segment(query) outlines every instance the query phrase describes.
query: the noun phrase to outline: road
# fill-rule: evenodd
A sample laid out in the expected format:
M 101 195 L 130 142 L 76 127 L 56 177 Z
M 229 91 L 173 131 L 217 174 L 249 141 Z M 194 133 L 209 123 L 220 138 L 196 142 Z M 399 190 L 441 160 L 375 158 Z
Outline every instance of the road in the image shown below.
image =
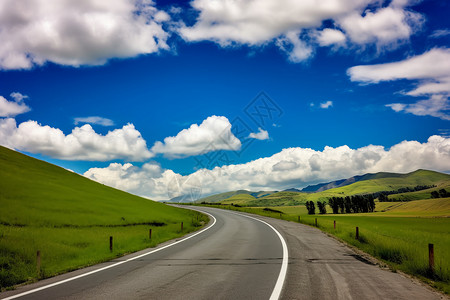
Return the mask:
M 267 299 L 276 299 L 281 292 L 281 299 L 439 299 L 439 295 L 399 274 L 384 270 L 363 260 L 350 249 L 316 229 L 300 224 L 257 216 L 259 222 L 254 216 L 210 208 L 197 208 L 212 215 L 212 221 L 207 229 L 177 241 L 165 243 L 156 249 L 149 249 L 109 262 L 42 281 L 0 294 L 0 298 L 37 299 Z M 283 247 L 283 241 L 287 242 L 287 249 Z M 283 278 L 287 267 L 287 278 Z

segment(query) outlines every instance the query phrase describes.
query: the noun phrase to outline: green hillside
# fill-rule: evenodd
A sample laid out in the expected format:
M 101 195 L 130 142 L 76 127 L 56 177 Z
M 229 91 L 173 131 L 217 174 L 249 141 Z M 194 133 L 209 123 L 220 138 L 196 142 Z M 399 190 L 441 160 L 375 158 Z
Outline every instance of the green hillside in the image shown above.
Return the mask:
M 0 146 L 0 288 L 37 278 L 36 263 L 36 251 L 40 250 L 42 254 L 42 266 L 40 276 L 45 277 L 116 257 L 125 253 L 145 248 L 194 230 L 200 224 L 197 219 L 207 221 L 205 217 L 195 212 L 172 207 L 123 192 L 106 186 L 64 169 L 24 155 Z M 110 254 L 109 247 L 109 236 L 114 236 L 114 250 Z M 150 241 L 148 234 L 150 227 L 155 230 Z M 180 222 L 184 222 L 184 232 L 180 231 Z
M 245 204 L 248 202 L 257 199 L 253 196 L 248 194 L 237 194 L 239 195 L 235 195 L 221 202 L 221 203 L 226 204 L 239 204 L 237 205 Z
M 227 200 L 232 197 L 239 195 L 251 195 L 252 197 L 245 199 L 249 200 L 266 196 L 270 195 L 276 192 L 272 191 L 263 191 L 255 192 L 244 190 L 238 190 L 234 191 L 226 192 L 218 194 L 217 194 L 202 198 L 194 202 L 199 203 L 203 202 L 210 203 L 215 203 Z
M 296 205 L 305 203 L 307 201 L 325 201 L 331 197 L 340 197 L 360 194 L 364 194 L 385 191 L 395 191 L 404 187 L 414 187 L 418 185 L 436 185 L 437 189 L 450 186 L 450 175 L 428 170 L 417 170 L 417 171 L 405 174 L 383 173 L 369 174 L 371 179 L 362 180 L 349 185 L 314 193 L 292 192 L 279 192 L 256 199 L 250 199 L 246 202 L 241 202 L 240 205 L 253 206 L 266 206 L 289 205 Z M 410 193 L 394 195 L 389 196 L 395 198 L 402 197 L 406 200 L 416 200 L 430 198 L 430 192 L 436 188 Z M 231 203 L 227 200 L 220 203 Z
M 200 203 L 201 202 L 214 203 L 219 202 L 234 196 L 237 195 L 245 194 L 250 195 L 252 192 L 245 190 L 238 190 L 236 191 L 225 192 L 223 193 L 217 194 L 202 198 L 196 201 L 196 202 Z

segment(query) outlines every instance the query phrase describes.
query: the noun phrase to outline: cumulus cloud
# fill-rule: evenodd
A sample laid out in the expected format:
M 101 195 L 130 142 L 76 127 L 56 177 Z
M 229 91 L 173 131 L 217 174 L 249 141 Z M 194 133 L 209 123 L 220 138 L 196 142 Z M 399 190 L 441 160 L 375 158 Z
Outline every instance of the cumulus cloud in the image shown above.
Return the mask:
M 450 118 L 448 112 L 450 105 L 449 99 L 450 91 L 450 49 L 446 48 L 436 48 L 422 54 L 408 58 L 402 61 L 375 65 L 363 65 L 350 68 L 347 72 L 351 80 L 370 84 L 374 84 L 384 81 L 391 81 L 405 79 L 419 82 L 412 90 L 405 92 L 406 95 L 417 97 L 418 96 L 427 96 L 430 98 L 421 100 L 413 104 L 394 103 L 387 105 L 396 111 L 403 111 L 421 116 L 428 115 L 447 120 Z
M 249 138 L 251 138 L 261 140 L 268 140 L 269 138 L 269 136 L 268 131 L 261 129 L 263 128 L 258 128 L 258 132 L 256 133 L 251 133 L 249 134 Z
M 193 0 L 190 5 L 200 13 L 192 26 L 181 25 L 178 32 L 187 41 L 193 42 L 206 40 L 216 42 L 222 46 L 235 45 L 245 45 L 256 46 L 275 41 L 279 48 L 289 53 L 289 59 L 293 62 L 302 62 L 314 54 L 313 48 L 317 46 L 329 46 L 333 44 L 343 44 L 347 40 L 357 46 L 374 45 L 379 49 L 386 48 L 391 48 L 404 41 L 408 41 L 410 36 L 418 30 L 423 22 L 421 15 L 408 9 L 409 1 L 349 0 L 302 1 L 281 0 L 223 1 Z M 333 28 L 324 28 L 326 22 L 331 22 Z M 315 43 L 307 38 L 315 35 Z
M 95 132 L 91 126 L 87 124 L 81 127 L 75 127 L 70 134 L 66 135 L 59 129 L 48 126 L 43 126 L 34 121 L 23 122 L 18 127 L 15 119 L 9 118 L 4 119 L 0 119 L 0 144 L 13 149 L 34 153 L 38 153 L 58 159 L 71 160 L 102 161 L 107 161 L 117 159 L 125 159 L 133 161 L 141 161 L 153 157 L 146 145 L 146 142 L 132 124 L 125 125 L 123 128 L 110 131 L 105 135 L 101 135 Z
M 175 136 L 166 137 L 163 142 L 157 141 L 151 149 L 153 153 L 160 153 L 167 157 L 176 158 L 202 154 L 212 151 L 223 150 L 239 150 L 241 146 L 241 142 L 231 131 L 231 125 L 229 121 L 226 117 L 213 115 L 204 120 L 200 125 L 192 124 L 188 129 L 184 129 Z
M 158 167 L 152 167 L 148 171 L 145 166 L 141 168 L 128 164 L 112 164 L 105 168 L 94 168 L 87 171 L 84 175 L 103 183 L 158 200 L 164 200 L 176 196 L 195 193 L 208 194 L 240 189 L 261 190 L 280 190 L 292 187 L 301 187 L 320 182 L 340 179 L 370 172 L 410 172 L 421 168 L 439 171 L 450 171 L 450 139 L 439 136 L 431 136 L 426 142 L 422 143 L 415 141 L 403 141 L 386 150 L 383 146 L 370 145 L 356 149 L 344 146 L 334 148 L 326 146 L 322 151 L 305 148 L 287 148 L 269 157 L 262 158 L 242 164 L 217 167 L 211 170 L 201 169 L 189 175 L 183 176 L 170 170 L 162 170 Z M 149 184 L 150 188 L 145 185 Z
M 77 125 L 81 123 L 96 124 L 96 125 L 107 126 L 113 126 L 114 124 L 114 122 L 112 120 L 105 118 L 97 116 L 91 116 L 89 117 L 79 117 L 74 119 L 74 124 Z
M 328 101 L 321 103 L 320 102 L 320 107 L 323 109 L 328 109 L 328 108 L 333 106 L 333 102 L 329 100 Z
M 2 43 L 0 50 L 0 69 L 28 69 L 36 65 L 41 65 L 48 61 L 64 65 L 76 66 L 85 65 L 101 65 L 111 58 L 123 58 L 156 52 L 162 49 L 168 49 L 166 42 L 170 35 L 162 28 L 162 24 L 170 19 L 168 14 L 155 8 L 155 4 L 148 0 L 119 0 L 101 1 L 91 0 L 83 1 L 61 0 L 57 1 L 35 0 L 16 1 L 12 0 L 0 1 L 0 39 Z
M 388 46 L 391 47 L 401 41 L 408 40 L 415 30 L 423 23 L 423 19 L 420 14 L 405 10 L 402 6 L 390 5 L 390 6 L 378 9 L 374 12 L 370 11 L 366 11 L 364 16 L 357 12 L 353 12 L 340 19 L 339 23 L 351 41 L 359 45 L 370 44 L 376 44 L 379 48 Z
M 29 97 L 18 92 L 14 92 L 10 94 L 11 98 L 13 98 L 13 101 L 8 101 L 7 99 L 2 96 L 0 96 L 0 117 L 13 117 L 17 115 L 25 113 L 31 110 L 23 101 L 25 99 Z

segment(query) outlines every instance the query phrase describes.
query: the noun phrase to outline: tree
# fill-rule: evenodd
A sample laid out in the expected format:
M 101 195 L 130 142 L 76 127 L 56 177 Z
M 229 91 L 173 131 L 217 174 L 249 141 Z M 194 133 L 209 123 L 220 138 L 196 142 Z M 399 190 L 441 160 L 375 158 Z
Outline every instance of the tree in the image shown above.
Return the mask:
M 305 204 L 309 215 L 314 215 L 315 213 L 315 205 L 313 201 L 307 201 L 306 204 Z
M 320 202 L 322 201 L 318 201 L 317 204 L 319 209 L 319 213 L 322 214 L 326 214 L 326 201 Z
M 333 214 L 338 214 L 339 212 L 339 206 L 338 199 L 335 197 L 331 197 L 333 198 L 329 198 L 328 203 L 331 208 L 333 212 Z
M 450 197 L 450 193 L 449 193 L 444 189 L 440 189 L 439 192 L 439 196 L 442 198 Z

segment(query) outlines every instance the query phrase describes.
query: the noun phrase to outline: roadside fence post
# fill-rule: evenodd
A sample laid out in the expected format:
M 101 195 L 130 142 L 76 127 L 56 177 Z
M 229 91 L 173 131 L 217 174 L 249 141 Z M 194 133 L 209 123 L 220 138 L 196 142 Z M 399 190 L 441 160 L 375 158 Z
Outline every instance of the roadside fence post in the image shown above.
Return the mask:
M 429 270 L 432 275 L 434 274 L 434 244 L 430 244 L 432 243 L 428 244 L 429 254 Z
M 336 229 L 336 220 L 334 220 L 334 229 Z
M 37 261 L 36 259 L 37 265 L 37 275 L 38 279 L 40 278 L 41 268 L 41 254 L 40 250 L 37 250 Z
M 109 243 L 110 245 L 109 244 L 110 252 L 114 251 L 113 250 L 113 236 L 110 236 L 109 241 Z
M 149 232 L 149 238 L 151 241 L 152 235 L 152 230 L 150 227 Z
M 355 235 L 357 241 L 358 239 L 359 241 L 359 227 L 356 227 L 356 237 Z

